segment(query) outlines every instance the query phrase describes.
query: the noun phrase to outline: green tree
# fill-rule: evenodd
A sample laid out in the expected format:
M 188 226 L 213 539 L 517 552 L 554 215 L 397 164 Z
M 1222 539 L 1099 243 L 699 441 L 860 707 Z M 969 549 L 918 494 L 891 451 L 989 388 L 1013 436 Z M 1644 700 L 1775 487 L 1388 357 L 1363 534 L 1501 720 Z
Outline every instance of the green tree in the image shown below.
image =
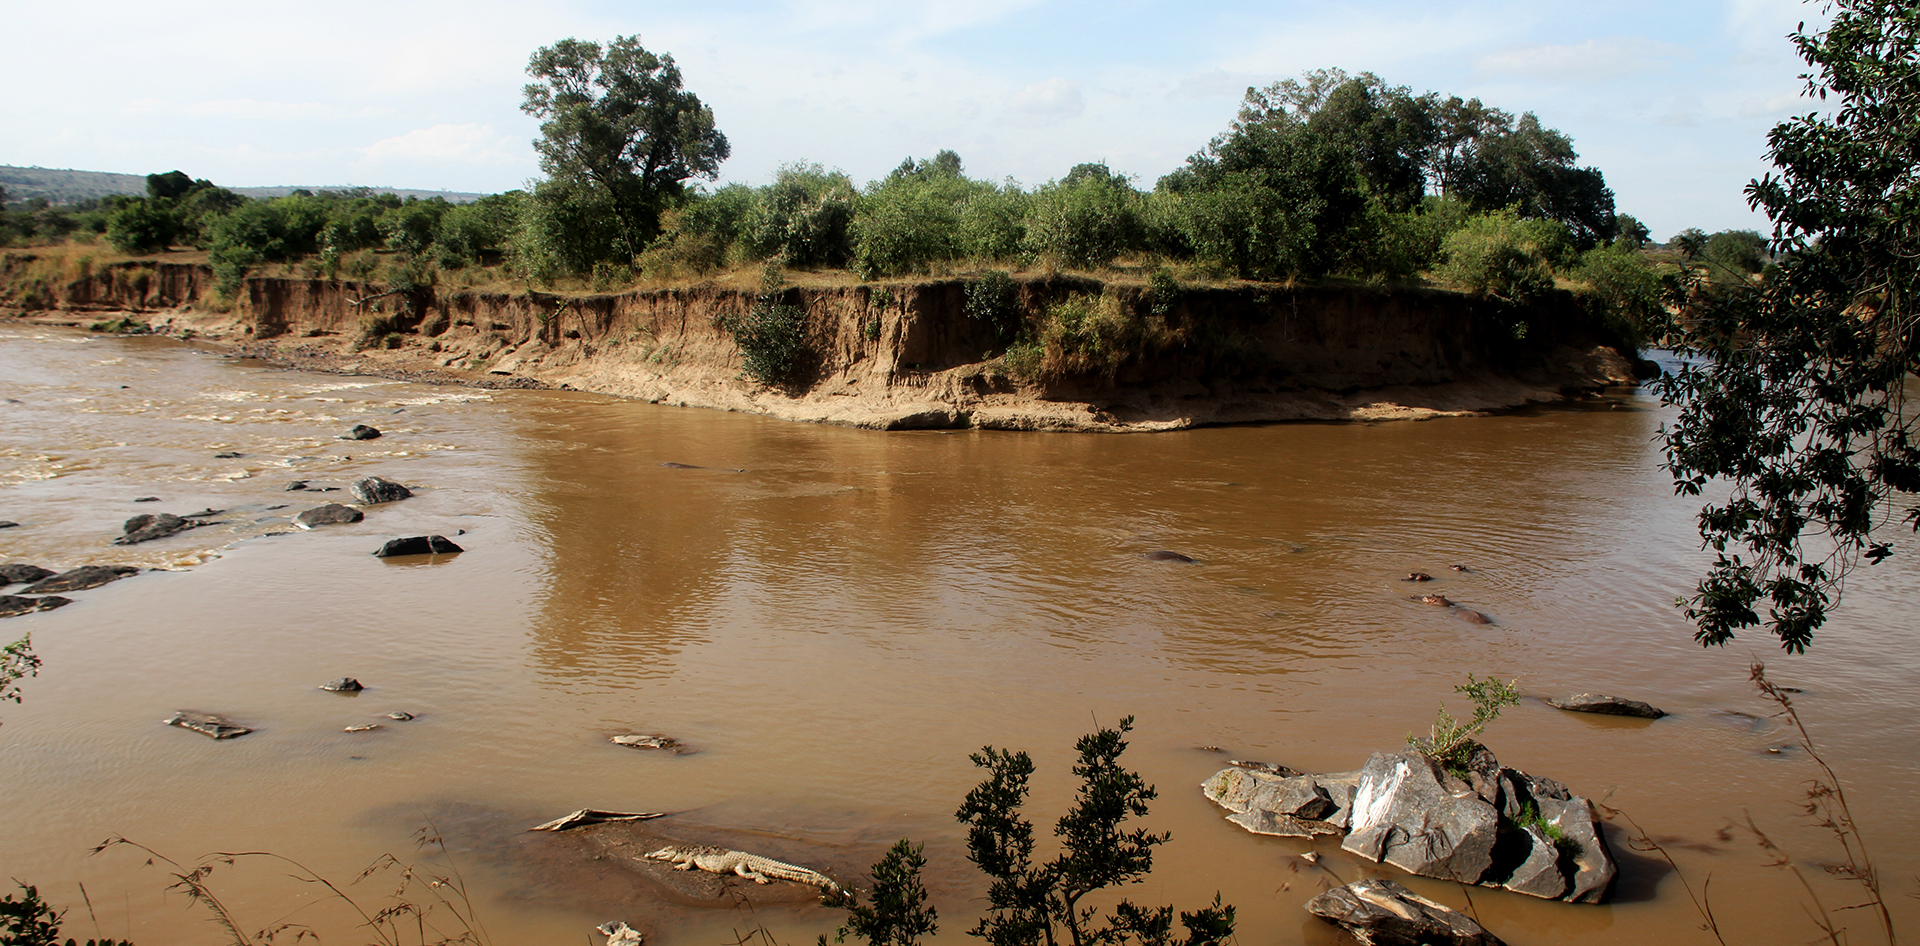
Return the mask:
M 1031 254 L 1051 256 L 1066 266 L 1081 268 L 1103 266 L 1124 253 L 1138 249 L 1144 244 L 1143 199 L 1126 177 L 1112 174 L 1104 163 L 1085 163 L 1075 166 L 1064 179 L 1039 188 L 1031 200 L 1025 224 L 1024 245 Z
M 1034 766 L 1029 754 L 985 747 L 970 759 L 989 776 L 969 793 L 955 817 L 968 826 L 968 859 L 992 879 L 988 894 L 989 911 L 969 933 L 997 946 L 1087 946 L 1136 942 L 1149 946 L 1172 946 L 1172 907 L 1142 908 L 1122 899 L 1102 924 L 1097 907 L 1083 904 L 1084 897 L 1106 888 L 1140 882 L 1152 869 L 1152 849 L 1170 839 L 1168 835 L 1121 827 L 1128 819 L 1146 816 L 1157 791 L 1118 762 L 1134 720 L 1126 716 L 1113 730 L 1103 727 L 1075 742 L 1079 758 L 1072 771 L 1082 780 L 1072 808 L 1054 826 L 1062 852 L 1045 863 L 1035 864 L 1032 824 L 1021 814 Z M 1211 946 L 1231 937 L 1235 912 L 1216 897 L 1212 906 L 1179 917 L 1188 934 L 1178 946 Z
M 848 909 L 847 923 L 836 930 L 835 942 L 843 942 L 850 933 L 874 946 L 916 946 L 922 935 L 930 935 L 937 930 L 937 910 L 926 903 L 927 892 L 921 879 L 921 871 L 926 864 L 922 847 L 903 837 L 871 868 L 874 882 L 869 904 L 858 903 L 857 892 L 847 891 L 844 902 Z M 824 946 L 826 939 L 824 933 L 819 939 L 820 946 Z
M 788 265 L 805 267 L 846 265 L 852 254 L 852 228 L 855 212 L 856 194 L 851 180 L 841 171 L 828 172 L 818 164 L 795 163 L 781 166 L 773 183 L 757 194 L 746 228 L 750 251 L 758 258 L 783 257 Z
M 163 174 L 150 174 L 146 176 L 146 189 L 149 197 L 159 199 L 177 200 L 186 196 L 193 188 L 195 182 L 183 172 L 177 169 Z
M 684 194 L 688 180 L 716 178 L 719 164 L 731 154 L 726 136 L 717 129 L 711 108 L 683 88 L 681 73 L 671 56 L 646 51 L 635 36 L 617 37 L 606 45 L 569 38 L 534 52 L 526 70 L 536 81 L 525 86 L 522 110 L 540 119 L 542 137 L 534 142 L 544 171 L 569 189 L 565 197 L 572 200 L 574 191 L 586 191 L 615 217 L 620 249 L 630 261 L 657 233 L 660 213 Z
M 1725 644 L 1740 630 L 1763 623 L 1788 652 L 1803 652 L 1839 600 L 1846 578 L 1862 559 L 1877 563 L 1894 552 L 1881 527 L 1897 516 L 1920 530 L 1920 508 L 1901 500 L 1920 491 L 1920 448 L 1914 443 L 1918 417 L 1905 401 L 1911 374 L 1920 369 L 1920 149 L 1920 9 L 1908 0 L 1833 0 L 1831 24 L 1818 34 L 1800 30 L 1791 37 L 1810 67 L 1806 92 L 1827 107 L 1776 125 L 1768 139 L 1775 171 L 1747 185 L 1748 200 L 1772 220 L 1771 249 L 1775 262 L 1766 279 L 1720 292 L 1687 292 L 1680 329 L 1684 351 L 1701 357 L 1660 382 L 1662 395 L 1680 411 L 1664 432 L 1667 464 L 1681 493 L 1699 496 L 1716 479 L 1732 487 L 1725 501 L 1706 503 L 1699 516 L 1700 533 L 1716 560 L 1683 608 L 1704 645 Z
M 173 201 L 163 197 L 127 199 L 114 210 L 108 219 L 107 240 L 120 252 L 131 254 L 145 254 L 163 251 L 170 245 L 179 229 L 178 216 L 172 207 Z

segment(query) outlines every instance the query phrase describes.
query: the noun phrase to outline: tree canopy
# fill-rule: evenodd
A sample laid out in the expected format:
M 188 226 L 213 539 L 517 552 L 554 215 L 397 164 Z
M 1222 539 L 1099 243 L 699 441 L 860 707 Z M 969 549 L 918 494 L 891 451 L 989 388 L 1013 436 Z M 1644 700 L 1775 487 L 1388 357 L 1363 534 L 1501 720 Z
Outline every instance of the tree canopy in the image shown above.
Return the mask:
M 1684 607 L 1702 644 L 1724 644 L 1742 629 L 1764 623 L 1789 652 L 1803 652 L 1839 598 L 1849 572 L 1863 559 L 1877 563 L 1894 551 L 1881 527 L 1897 515 L 1920 530 L 1920 511 L 1899 501 L 1920 491 L 1920 450 L 1907 394 L 1920 359 L 1915 330 L 1920 320 L 1920 50 L 1920 9 L 1907 0 L 1833 0 L 1833 22 L 1821 33 L 1797 32 L 1791 37 L 1809 66 L 1807 94 L 1827 107 L 1776 125 L 1768 137 L 1775 171 L 1747 185 L 1748 200 L 1773 222 L 1767 275 L 1714 287 L 1705 276 L 1687 290 L 1680 325 L 1684 350 L 1697 361 L 1662 382 L 1663 395 L 1681 411 L 1664 433 L 1668 466 L 1681 493 L 1699 496 L 1713 480 L 1731 485 L 1729 497 L 1703 506 L 1698 526 L 1716 561 Z M 1720 252 L 1738 259 L 1738 241 L 1726 241 Z
M 671 201 L 682 196 L 688 180 L 716 178 L 719 164 L 731 154 L 726 136 L 717 129 L 711 108 L 683 88 L 681 72 L 670 55 L 651 53 L 642 47 L 637 36 L 617 37 L 606 45 L 569 38 L 534 52 L 526 70 L 536 81 L 525 86 L 522 110 L 542 120 L 541 137 L 534 142 L 542 167 L 560 187 L 549 196 L 586 197 L 601 203 L 618 224 L 616 237 L 628 260 L 639 253 L 659 231 L 659 216 Z

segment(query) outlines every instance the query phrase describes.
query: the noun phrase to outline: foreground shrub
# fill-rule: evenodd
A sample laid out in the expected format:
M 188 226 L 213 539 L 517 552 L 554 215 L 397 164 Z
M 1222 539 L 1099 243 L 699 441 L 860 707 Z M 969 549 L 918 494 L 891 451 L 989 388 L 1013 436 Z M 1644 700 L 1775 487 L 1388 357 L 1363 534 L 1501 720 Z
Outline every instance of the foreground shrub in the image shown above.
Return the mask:
M 761 290 L 748 313 L 728 319 L 726 326 L 741 354 L 743 373 L 766 386 L 794 383 L 804 367 L 808 351 L 805 335 L 805 312 L 801 307 L 782 301 L 784 281 L 777 265 L 768 264 L 764 272 Z

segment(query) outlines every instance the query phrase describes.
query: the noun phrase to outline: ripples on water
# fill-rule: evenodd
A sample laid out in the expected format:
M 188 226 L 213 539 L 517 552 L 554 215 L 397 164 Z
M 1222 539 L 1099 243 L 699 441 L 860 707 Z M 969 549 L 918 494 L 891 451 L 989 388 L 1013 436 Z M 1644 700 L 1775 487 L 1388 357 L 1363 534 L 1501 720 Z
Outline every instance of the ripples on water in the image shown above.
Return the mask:
M 1229 754 L 1334 771 L 1401 744 L 1469 672 L 1519 678 L 1533 695 L 1595 689 L 1646 698 L 1678 714 L 1655 724 L 1565 715 L 1531 701 L 1509 712 L 1489 735 L 1503 759 L 1617 803 L 1670 842 L 1696 884 L 1711 872 L 1723 922 L 1768 931 L 1804 924 L 1793 889 L 1718 829 L 1747 812 L 1813 860 L 1831 846 L 1793 814 L 1805 762 L 1763 751 L 1784 741 L 1744 684 L 1749 645 L 1789 684 L 1845 777 L 1888 879 L 1915 875 L 1919 663 L 1912 637 L 1913 555 L 1864 571 L 1810 658 L 1778 658 L 1764 642 L 1703 654 L 1671 607 L 1702 563 L 1688 508 L 1657 468 L 1658 405 L 1627 393 L 1590 407 L 1421 423 L 1244 427 L 1144 436 L 860 432 L 555 392 L 490 392 L 277 371 L 165 341 L 0 327 L 6 425 L 0 428 L 0 517 L 25 524 L 0 534 L 6 560 L 173 568 L 81 594 L 68 609 L 7 621 L 0 636 L 30 630 L 48 666 L 0 727 L 0 783 L 9 786 L 0 871 L 51 888 L 127 891 L 104 932 L 156 943 L 205 932 L 136 865 L 82 855 L 116 831 L 184 856 L 220 848 L 274 849 L 345 877 L 433 817 L 478 879 L 497 939 L 564 940 L 622 912 L 529 860 L 519 827 L 577 807 L 686 810 L 685 821 L 805 840 L 823 866 L 851 875 L 902 833 L 927 841 L 946 942 L 958 942 L 979 904 L 951 812 L 976 776 L 965 755 L 986 742 L 1035 751 L 1035 818 L 1044 825 L 1068 800 L 1068 746 L 1097 722 L 1140 716 L 1130 760 L 1161 788 L 1153 826 L 1176 834 L 1139 899 L 1190 907 L 1223 889 L 1250 938 L 1332 941 L 1299 910 L 1314 884 L 1284 867 L 1305 843 L 1254 837 L 1225 824 L 1193 788 Z M 1695 919 L 1671 878 L 1636 860 L 1623 903 L 1589 909 L 1476 893 L 1480 915 L 1510 942 L 1696 942 Z M 369 509 L 365 523 L 291 534 L 288 516 L 343 493 L 284 492 L 293 478 L 332 486 L 372 473 L 417 486 L 416 499 Z M 226 508 L 222 523 L 130 549 L 107 544 L 130 514 Z M 365 554 L 388 536 L 463 530 L 464 555 L 431 565 L 382 563 Z M 178 707 L 227 712 L 260 730 L 220 744 L 156 724 Z M 740 916 L 685 910 L 660 923 L 664 946 L 725 941 Z M 606 745 L 608 733 L 667 731 L 703 751 L 666 759 Z M 831 922 L 823 910 L 763 912 L 782 939 L 803 942 Z M 1494 619 L 1480 626 L 1409 596 L 1438 592 Z M 399 707 L 420 718 L 363 735 L 340 730 Z M 233 879 L 262 904 L 290 896 L 270 877 Z M 341 674 L 369 683 L 357 699 L 312 689 Z M 354 422 L 386 431 L 378 441 L 336 440 Z M 1161 548 L 1193 556 L 1194 564 L 1147 561 Z M 1340 872 L 1359 869 L 1322 842 Z

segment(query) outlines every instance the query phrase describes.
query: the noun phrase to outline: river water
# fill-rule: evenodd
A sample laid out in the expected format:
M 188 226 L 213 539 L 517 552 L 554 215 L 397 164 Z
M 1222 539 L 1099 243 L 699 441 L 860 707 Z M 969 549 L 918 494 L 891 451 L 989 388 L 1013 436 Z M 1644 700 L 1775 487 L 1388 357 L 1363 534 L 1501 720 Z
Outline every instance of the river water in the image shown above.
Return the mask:
M 168 341 L 0 325 L 0 520 L 0 558 L 55 567 L 123 563 L 153 569 L 0 626 L 0 639 L 29 633 L 45 667 L 0 714 L 0 876 L 27 880 L 68 913 L 66 934 L 125 936 L 143 944 L 222 941 L 221 930 L 130 848 L 88 849 L 118 835 L 184 862 L 214 851 L 273 851 L 343 884 L 383 853 L 443 871 L 449 860 L 412 842 L 423 826 L 439 832 L 493 943 L 578 942 L 607 919 L 648 925 L 658 946 L 729 943 L 759 927 L 781 944 L 810 943 L 837 915 L 816 905 L 710 908 L 650 902 L 616 868 L 572 863 L 526 827 L 580 807 L 674 812 L 661 831 L 733 832 L 847 880 L 903 835 L 925 843 L 941 943 L 963 943 L 984 902 L 952 812 L 980 775 L 967 756 L 987 744 L 1030 750 L 1039 768 L 1029 809 L 1043 843 L 1070 798 L 1072 740 L 1130 714 L 1138 720 L 1125 759 L 1160 790 L 1147 826 L 1173 834 L 1133 900 L 1194 910 L 1218 891 L 1239 909 L 1241 943 L 1338 943 L 1340 935 L 1300 909 L 1329 877 L 1380 873 L 1476 915 L 1507 943 L 1710 943 L 1684 885 L 1706 890 L 1729 942 L 1812 942 L 1803 889 L 1755 844 L 1748 818 L 1795 858 L 1828 908 L 1852 903 L 1849 888 L 1821 871 L 1840 851 L 1798 808 L 1813 766 L 1752 691 L 1746 668 L 1755 655 L 1786 685 L 1848 792 L 1900 924 L 1920 930 L 1920 662 L 1911 597 L 1920 573 L 1912 549 L 1858 575 L 1809 656 L 1789 657 L 1756 636 L 1703 652 L 1672 605 L 1703 563 L 1690 512 L 1658 467 L 1659 404 L 1634 391 L 1569 408 L 1416 423 L 1258 426 L 1127 436 L 963 432 L 875 433 L 560 392 L 477 390 L 285 371 Z M 1561 713 L 1531 697 L 1496 721 L 1485 738 L 1503 760 L 1624 810 L 1669 851 L 1682 873 L 1616 842 L 1624 873 L 1610 905 L 1569 905 L 1412 879 L 1340 854 L 1336 843 L 1255 837 L 1226 822 L 1196 787 L 1230 757 L 1345 771 L 1423 729 L 1468 673 L 1516 678 L 1529 697 L 1592 690 L 1645 699 L 1675 714 L 1656 723 Z M 361 942 L 342 906 L 268 861 L 245 859 L 212 878 L 242 928 L 309 923 L 333 942 Z M 369 509 L 365 522 L 300 532 L 285 517 L 343 493 L 285 492 L 290 479 L 337 487 L 371 473 L 414 486 L 415 498 Z M 219 523 L 132 548 L 108 544 L 131 514 L 226 509 Z M 367 554 L 389 537 L 432 532 L 456 538 L 465 554 L 390 564 Z M 183 707 L 231 715 L 258 731 L 219 743 L 160 723 Z M 616 732 L 665 732 L 701 751 L 677 757 L 609 745 Z M 1434 591 L 1494 618 L 1485 626 L 1408 598 Z M 346 674 L 369 687 L 354 698 L 315 689 Z M 345 889 L 378 905 L 391 873 Z M 335 439 L 355 422 L 383 429 L 378 441 Z M 1853 911 L 1854 942 L 1873 942 L 1868 915 Z M 1193 564 L 1147 560 L 1162 548 L 1192 556 Z

